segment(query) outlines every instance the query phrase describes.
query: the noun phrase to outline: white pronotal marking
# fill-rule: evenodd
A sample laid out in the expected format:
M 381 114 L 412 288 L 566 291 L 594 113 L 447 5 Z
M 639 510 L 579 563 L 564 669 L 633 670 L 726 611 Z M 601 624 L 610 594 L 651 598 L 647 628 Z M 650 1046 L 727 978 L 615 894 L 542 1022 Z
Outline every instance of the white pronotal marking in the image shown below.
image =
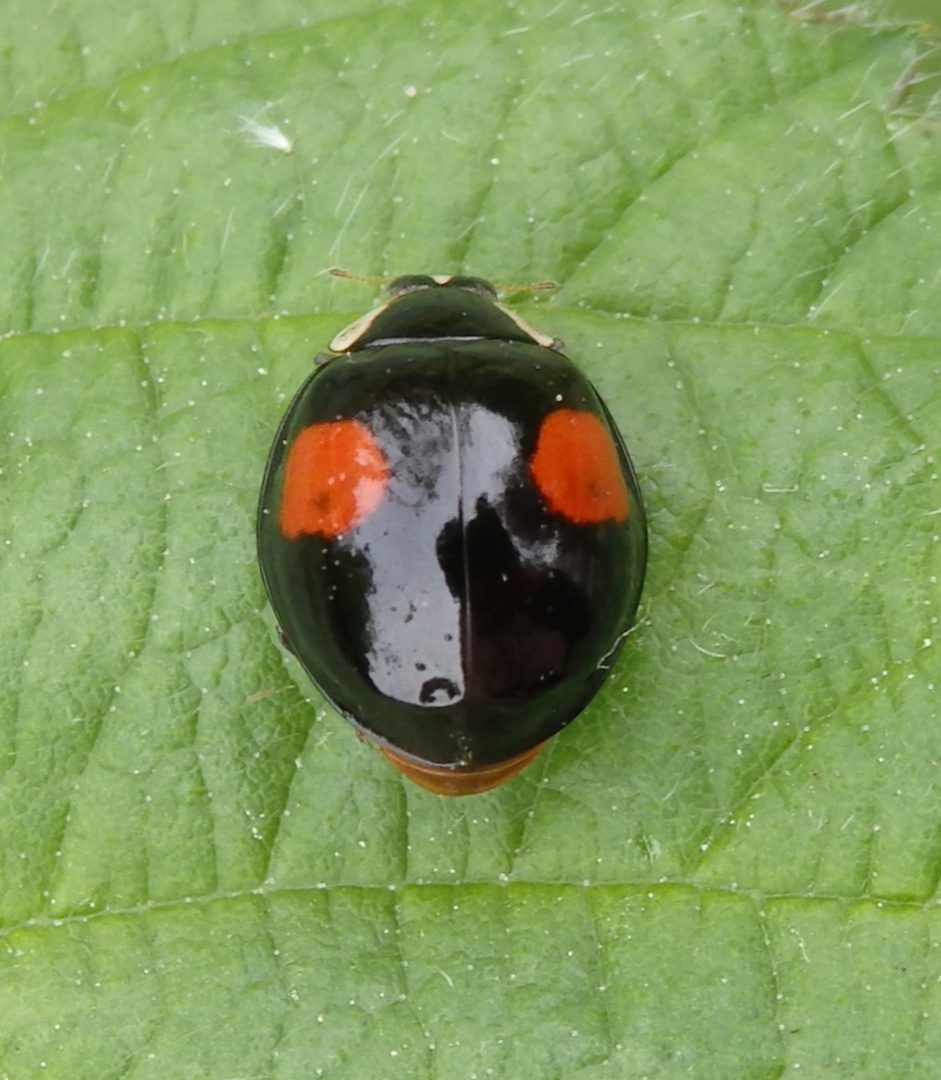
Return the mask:
M 543 347 L 552 349 L 556 347 L 556 339 L 524 320 L 511 309 L 501 304 L 495 304 L 499 309 L 513 320 L 513 322 L 537 344 Z
M 245 134 L 252 145 L 279 150 L 285 153 L 290 153 L 293 148 L 293 141 L 275 125 L 263 124 L 253 118 L 241 116 L 242 125 L 241 132 Z
M 377 317 L 388 307 L 390 303 L 382 303 L 372 310 L 361 316 L 343 329 L 330 341 L 329 348 L 334 352 L 344 352 L 349 350 L 366 332 Z

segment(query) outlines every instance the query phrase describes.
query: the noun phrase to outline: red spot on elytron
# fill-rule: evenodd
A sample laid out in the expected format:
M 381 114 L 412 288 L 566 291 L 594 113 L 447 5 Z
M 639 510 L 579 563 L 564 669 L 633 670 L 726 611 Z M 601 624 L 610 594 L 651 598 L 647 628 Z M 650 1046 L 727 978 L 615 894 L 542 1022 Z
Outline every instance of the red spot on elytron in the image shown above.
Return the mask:
M 328 538 L 336 537 L 364 519 L 379 505 L 388 480 L 388 470 L 386 461 L 371 432 L 363 423 L 354 418 L 314 424 L 301 430 L 288 450 L 278 522 L 281 533 L 290 541 L 304 535 L 318 534 Z
M 628 495 L 617 450 L 610 434 L 603 422 L 593 413 L 568 409 L 558 409 L 548 414 L 541 423 L 534 454 L 530 462 L 531 475 L 551 510 L 577 524 L 592 524 L 607 520 L 624 521 L 629 513 Z

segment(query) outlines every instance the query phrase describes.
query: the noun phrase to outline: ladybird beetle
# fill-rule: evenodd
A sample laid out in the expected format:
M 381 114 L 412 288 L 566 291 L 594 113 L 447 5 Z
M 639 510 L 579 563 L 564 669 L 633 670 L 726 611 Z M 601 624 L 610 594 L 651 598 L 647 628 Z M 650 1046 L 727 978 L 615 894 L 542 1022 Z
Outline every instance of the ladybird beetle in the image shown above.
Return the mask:
M 626 636 L 639 601 L 646 563 L 646 526 L 640 490 L 627 450 L 603 401 L 554 340 L 499 303 L 496 289 L 482 278 L 443 276 L 402 276 L 392 281 L 384 302 L 337 334 L 322 361 L 293 398 L 275 436 L 261 490 L 257 531 L 260 571 L 285 643 L 326 698 L 405 775 L 431 791 L 452 796 L 484 791 L 510 778 L 532 760 L 543 743 L 571 721 L 598 691 Z

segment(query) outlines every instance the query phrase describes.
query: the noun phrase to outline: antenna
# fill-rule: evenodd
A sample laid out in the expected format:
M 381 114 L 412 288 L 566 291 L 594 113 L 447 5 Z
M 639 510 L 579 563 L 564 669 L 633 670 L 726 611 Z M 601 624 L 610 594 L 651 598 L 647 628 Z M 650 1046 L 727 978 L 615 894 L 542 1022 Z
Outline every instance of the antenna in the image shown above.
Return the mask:
M 499 292 L 508 293 L 535 291 L 553 290 L 559 287 L 557 282 L 552 281 L 545 281 L 541 282 L 517 286 L 509 285 L 495 284 L 494 286 Z
M 327 271 L 330 275 L 363 283 L 382 285 L 387 284 L 395 279 L 392 277 L 369 277 L 355 274 L 339 267 L 332 267 Z

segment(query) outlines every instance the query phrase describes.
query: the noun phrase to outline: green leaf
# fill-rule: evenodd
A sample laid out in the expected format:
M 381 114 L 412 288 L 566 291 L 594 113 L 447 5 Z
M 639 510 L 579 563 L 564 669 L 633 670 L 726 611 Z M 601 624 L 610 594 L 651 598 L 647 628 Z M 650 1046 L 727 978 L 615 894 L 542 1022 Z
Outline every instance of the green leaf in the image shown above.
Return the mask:
M 0 84 L 0 431 L 0 596 L 0 1078 L 513 1078 L 760 1080 L 775 1077 L 921 1078 L 935 1073 L 938 1054 L 941 691 L 938 655 L 941 166 L 927 31 L 849 8 L 713 0 L 599 7 L 555 0 L 382 3 L 163 4 L 148 10 L 72 0 L 6 12 Z M 263 463 L 281 411 L 334 331 L 372 301 L 375 291 L 322 273 L 337 262 L 364 273 L 463 271 L 506 282 L 561 281 L 552 299 L 522 303 L 599 385 L 632 448 L 649 508 L 652 558 L 639 623 L 602 694 L 521 776 L 485 795 L 448 801 L 407 784 L 324 703 L 279 645 L 254 563 L 253 514 Z

